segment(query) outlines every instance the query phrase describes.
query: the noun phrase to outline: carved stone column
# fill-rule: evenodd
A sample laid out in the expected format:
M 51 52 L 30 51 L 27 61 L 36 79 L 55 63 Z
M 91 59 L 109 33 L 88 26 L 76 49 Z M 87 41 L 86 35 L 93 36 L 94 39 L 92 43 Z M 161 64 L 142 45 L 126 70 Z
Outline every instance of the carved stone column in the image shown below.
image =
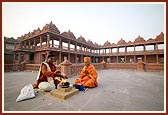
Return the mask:
M 68 50 L 70 50 L 70 39 L 68 42 Z
M 62 49 L 62 41 L 60 37 L 59 42 L 59 48 Z
M 81 55 L 81 63 L 85 62 L 83 61 L 84 57 L 84 56 L 85 55 Z
M 61 52 L 59 52 L 59 64 L 61 61 Z
M 157 53 L 156 55 L 156 62 L 158 65 L 159 62 L 159 58 Z
M 68 53 L 68 60 L 72 59 L 71 58 L 70 53 Z
M 52 38 L 52 47 L 54 47 L 54 40 Z
M 36 39 L 34 37 L 34 48 L 35 50 L 36 43 Z
M 75 49 L 73 50 L 77 51 L 77 41 L 75 44 Z M 77 52 L 76 51 L 76 53 L 77 53 Z
M 47 47 L 50 47 L 50 34 L 48 32 L 47 37 Z
M 140 71 L 145 71 L 145 63 L 141 60 L 140 60 L 137 65 L 137 70 Z
M 144 44 L 144 61 L 146 64 L 146 44 Z
M 64 61 L 60 64 L 61 66 L 61 73 L 64 73 L 67 77 L 71 77 L 71 67 L 72 63 L 66 59 L 68 58 L 66 57 L 64 57 Z
M 29 39 L 29 44 L 28 48 L 30 49 L 31 45 L 31 43 Z
M 42 46 L 42 36 L 40 36 L 40 49 Z

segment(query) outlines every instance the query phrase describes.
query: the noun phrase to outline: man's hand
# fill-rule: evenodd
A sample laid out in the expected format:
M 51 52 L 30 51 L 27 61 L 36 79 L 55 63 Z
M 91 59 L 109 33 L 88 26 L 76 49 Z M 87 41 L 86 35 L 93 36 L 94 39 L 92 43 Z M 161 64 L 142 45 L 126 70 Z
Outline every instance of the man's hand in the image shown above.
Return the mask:
M 85 70 L 85 75 L 86 77 L 89 73 L 89 72 Z
M 59 75 L 61 75 L 61 72 L 59 71 L 55 71 L 54 74 Z
M 68 79 L 68 77 L 66 76 L 63 77 L 66 79 Z

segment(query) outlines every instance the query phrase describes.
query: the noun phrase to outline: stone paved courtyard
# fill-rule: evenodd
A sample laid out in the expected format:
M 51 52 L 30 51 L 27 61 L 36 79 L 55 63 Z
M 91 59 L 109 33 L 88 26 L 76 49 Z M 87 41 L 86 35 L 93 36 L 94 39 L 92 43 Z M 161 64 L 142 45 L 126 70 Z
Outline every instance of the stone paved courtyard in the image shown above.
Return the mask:
M 101 70 L 97 72 L 99 76 L 98 79 L 99 86 L 92 89 L 88 89 L 85 93 L 81 91 L 69 98 L 65 100 L 61 100 L 56 98 L 52 96 L 47 92 L 36 92 L 36 97 L 32 99 L 19 102 L 15 102 L 16 98 L 20 94 L 20 90 L 27 84 L 34 83 L 36 78 L 37 72 L 5 72 L 2 80 L 4 81 L 3 93 L 4 102 L 2 103 L 4 104 L 3 108 L 4 112 L 43 112 L 41 113 L 48 112 L 106 112 L 127 112 L 129 111 L 134 112 L 138 112 L 138 111 L 142 112 L 146 111 L 153 112 L 157 111 L 158 112 L 164 112 L 165 108 L 164 107 L 165 103 L 164 102 L 164 87 L 164 72 L 142 72 L 122 70 Z M 79 76 L 73 76 L 67 80 L 71 83 L 74 83 L 74 80 Z

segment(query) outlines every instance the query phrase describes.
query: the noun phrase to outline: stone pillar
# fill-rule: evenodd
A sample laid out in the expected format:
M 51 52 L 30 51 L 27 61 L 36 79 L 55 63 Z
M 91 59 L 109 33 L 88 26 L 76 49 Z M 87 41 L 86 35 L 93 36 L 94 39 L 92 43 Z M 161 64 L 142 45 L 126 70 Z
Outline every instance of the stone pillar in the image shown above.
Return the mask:
M 145 64 L 146 62 L 146 54 L 145 52 L 144 59 Z
M 26 48 L 26 41 L 22 42 L 24 43 L 24 48 Z
M 68 50 L 70 50 L 70 39 L 68 42 Z
M 140 60 L 137 65 L 137 70 L 140 71 L 145 71 L 145 63 L 141 60 Z
M 18 55 L 18 61 L 20 64 L 21 60 L 21 52 L 19 52 Z
M 62 51 L 62 41 L 60 37 L 59 42 L 59 47 Z
M 136 55 L 134 53 L 134 63 L 138 63 L 136 61 Z
M 127 63 L 127 56 L 125 54 L 125 59 L 124 63 Z
M 144 52 L 146 52 L 146 44 L 144 44 Z
M 47 34 L 47 47 L 50 47 L 50 34 Z
M 29 39 L 29 44 L 28 48 L 30 49 L 31 45 L 31 43 Z
M 81 55 L 81 61 L 80 59 L 81 62 L 79 63 L 83 63 L 83 59 L 84 57 L 85 56 Z
M 156 51 L 158 54 L 158 44 L 157 42 L 154 46 L 155 53 Z
M 52 38 L 52 47 L 54 47 L 54 40 Z
M 36 43 L 36 39 L 34 37 L 34 48 L 35 50 Z
M 106 69 L 106 62 L 104 60 L 100 63 L 103 64 L 103 68 L 101 69 Z
M 108 63 L 112 63 L 112 57 L 110 55 L 109 59 L 110 57 L 110 62 Z
M 71 57 L 69 52 L 68 55 L 68 60 L 71 60 Z M 76 58 L 75 57 L 75 59 L 76 59 Z
M 78 63 L 78 58 L 76 52 L 75 55 L 75 63 Z
M 40 49 L 42 46 L 42 36 L 40 36 Z
M 59 52 L 59 64 L 61 61 L 61 52 Z
M 93 56 L 93 63 L 95 63 L 95 56 Z
M 77 42 L 75 43 L 75 47 L 74 51 L 77 51 Z
M 159 62 L 159 58 L 157 53 L 156 55 L 156 62 L 158 65 Z
M 15 63 L 16 59 L 16 52 L 14 52 L 14 53 L 13 57 L 14 55 L 13 60 L 13 65 Z
M 67 77 L 71 77 L 71 67 L 72 63 L 66 59 L 68 58 L 66 57 L 64 57 L 64 60 L 61 64 L 60 62 L 61 68 L 61 73 L 64 73 Z

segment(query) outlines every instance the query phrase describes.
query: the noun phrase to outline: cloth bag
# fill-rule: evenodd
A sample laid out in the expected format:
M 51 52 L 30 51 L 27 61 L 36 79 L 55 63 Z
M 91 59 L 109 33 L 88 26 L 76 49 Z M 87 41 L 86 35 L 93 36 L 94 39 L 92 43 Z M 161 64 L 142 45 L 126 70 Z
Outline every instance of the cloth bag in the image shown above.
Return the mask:
M 35 94 L 32 84 L 28 84 L 24 86 L 21 90 L 19 95 L 16 100 L 16 102 L 22 101 L 28 99 L 34 98 L 35 96 Z
M 38 86 L 39 89 L 46 91 L 50 91 L 55 89 L 55 84 L 53 83 L 45 82 L 41 82 Z

